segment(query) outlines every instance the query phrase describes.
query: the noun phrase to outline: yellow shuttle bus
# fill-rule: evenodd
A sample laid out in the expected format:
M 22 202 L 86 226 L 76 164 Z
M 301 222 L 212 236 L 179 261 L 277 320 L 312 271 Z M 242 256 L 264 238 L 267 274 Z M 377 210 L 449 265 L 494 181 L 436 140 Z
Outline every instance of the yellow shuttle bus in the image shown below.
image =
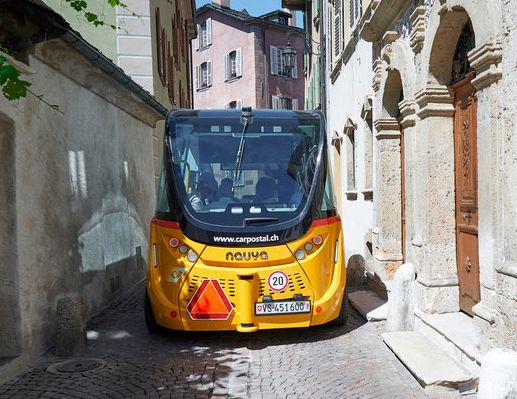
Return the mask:
M 340 218 L 336 210 L 328 158 L 324 119 L 321 113 L 309 111 L 254 110 L 244 108 L 240 110 L 175 110 L 168 114 L 165 127 L 163 164 L 157 198 L 157 207 L 150 231 L 150 254 L 145 303 L 145 319 L 149 330 L 156 331 L 164 327 L 175 330 L 236 330 L 240 332 L 253 332 L 263 329 L 305 327 L 328 323 L 345 324 L 347 319 L 346 271 Z

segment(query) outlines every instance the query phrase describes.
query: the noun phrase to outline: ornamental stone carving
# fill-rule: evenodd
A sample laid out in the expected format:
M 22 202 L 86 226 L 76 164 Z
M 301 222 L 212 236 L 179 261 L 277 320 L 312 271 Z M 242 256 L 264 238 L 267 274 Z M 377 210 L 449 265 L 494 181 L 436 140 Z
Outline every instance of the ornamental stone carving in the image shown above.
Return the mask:
M 502 69 L 501 65 L 502 57 L 502 45 L 500 41 L 492 39 L 488 42 L 470 51 L 468 55 L 471 67 L 476 70 L 476 76 L 472 82 L 476 89 L 480 90 L 485 88 L 502 78 Z
M 452 117 L 454 113 L 454 92 L 446 86 L 436 85 L 431 85 L 424 89 L 423 89 L 416 93 L 416 101 L 420 108 L 418 116 L 423 119 L 430 117 L 440 116 L 443 117 Z
M 378 59 L 374 61 L 373 65 L 373 69 L 374 75 L 372 81 L 372 86 L 375 92 L 378 92 L 380 88 L 381 84 L 382 76 L 382 59 Z
M 410 37 L 410 45 L 415 54 L 419 53 L 422 50 L 425 36 L 426 23 L 425 16 L 425 12 L 426 10 L 424 6 L 420 6 L 415 8 L 415 9 L 411 15 L 410 18 L 412 25 L 412 31 Z

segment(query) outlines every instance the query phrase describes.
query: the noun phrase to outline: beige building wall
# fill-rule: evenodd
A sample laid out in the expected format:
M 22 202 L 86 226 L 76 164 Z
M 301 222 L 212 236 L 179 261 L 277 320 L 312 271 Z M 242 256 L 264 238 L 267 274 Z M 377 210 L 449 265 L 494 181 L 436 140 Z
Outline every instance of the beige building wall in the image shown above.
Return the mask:
M 60 298 L 75 297 L 84 300 L 86 317 L 91 317 L 126 290 L 144 278 L 147 262 L 149 221 L 153 217 L 155 198 L 153 179 L 152 139 L 155 124 L 163 115 L 76 50 L 62 39 L 54 39 L 36 45 L 28 60 L 31 73 L 22 76 L 32 83 L 33 92 L 43 94 L 46 101 L 59 105 L 60 114 L 32 96 L 12 102 L 0 96 L 0 181 L 1 185 L 0 268 L 2 279 L 0 286 L 1 317 L 0 338 L 0 382 L 13 377 L 44 351 L 56 344 L 57 303 Z
M 143 87 L 152 94 L 154 89 L 153 84 L 151 38 L 150 7 L 150 0 L 125 0 L 124 2 L 132 12 L 136 13 L 137 16 L 132 15 L 127 11 L 120 7 L 116 7 L 116 26 L 118 27 L 116 40 L 117 56 L 117 63 L 132 79 Z

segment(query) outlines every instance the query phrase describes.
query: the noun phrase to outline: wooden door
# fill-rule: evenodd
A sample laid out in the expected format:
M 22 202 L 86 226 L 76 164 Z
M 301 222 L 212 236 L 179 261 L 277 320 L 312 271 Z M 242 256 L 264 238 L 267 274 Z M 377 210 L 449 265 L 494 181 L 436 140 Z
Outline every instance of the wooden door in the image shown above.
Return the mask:
M 406 219 L 405 202 L 405 164 L 404 160 L 405 154 L 404 147 L 404 132 L 401 127 L 400 146 L 400 153 L 401 175 L 401 241 L 403 262 L 407 261 L 406 260 Z
M 456 217 L 457 267 L 458 271 L 460 298 L 460 309 L 472 316 L 472 307 L 480 301 L 479 265 L 478 250 L 478 212 L 477 189 L 477 122 L 476 118 L 477 100 L 474 87 L 470 84 L 474 75 L 470 75 L 454 85 L 455 99 L 454 134 L 455 160 Z

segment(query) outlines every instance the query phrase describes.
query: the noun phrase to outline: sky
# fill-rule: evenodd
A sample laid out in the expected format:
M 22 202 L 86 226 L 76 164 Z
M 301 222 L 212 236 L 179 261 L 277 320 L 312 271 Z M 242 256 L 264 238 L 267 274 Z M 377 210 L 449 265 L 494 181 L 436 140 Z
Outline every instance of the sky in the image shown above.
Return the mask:
M 275 10 L 281 9 L 281 0 L 230 0 L 230 4 L 231 8 L 239 11 L 245 8 L 251 16 L 257 16 L 262 15 Z M 198 8 L 208 3 L 211 3 L 211 0 L 196 0 L 196 5 Z M 302 27 L 302 19 L 301 14 L 297 11 L 297 26 Z

